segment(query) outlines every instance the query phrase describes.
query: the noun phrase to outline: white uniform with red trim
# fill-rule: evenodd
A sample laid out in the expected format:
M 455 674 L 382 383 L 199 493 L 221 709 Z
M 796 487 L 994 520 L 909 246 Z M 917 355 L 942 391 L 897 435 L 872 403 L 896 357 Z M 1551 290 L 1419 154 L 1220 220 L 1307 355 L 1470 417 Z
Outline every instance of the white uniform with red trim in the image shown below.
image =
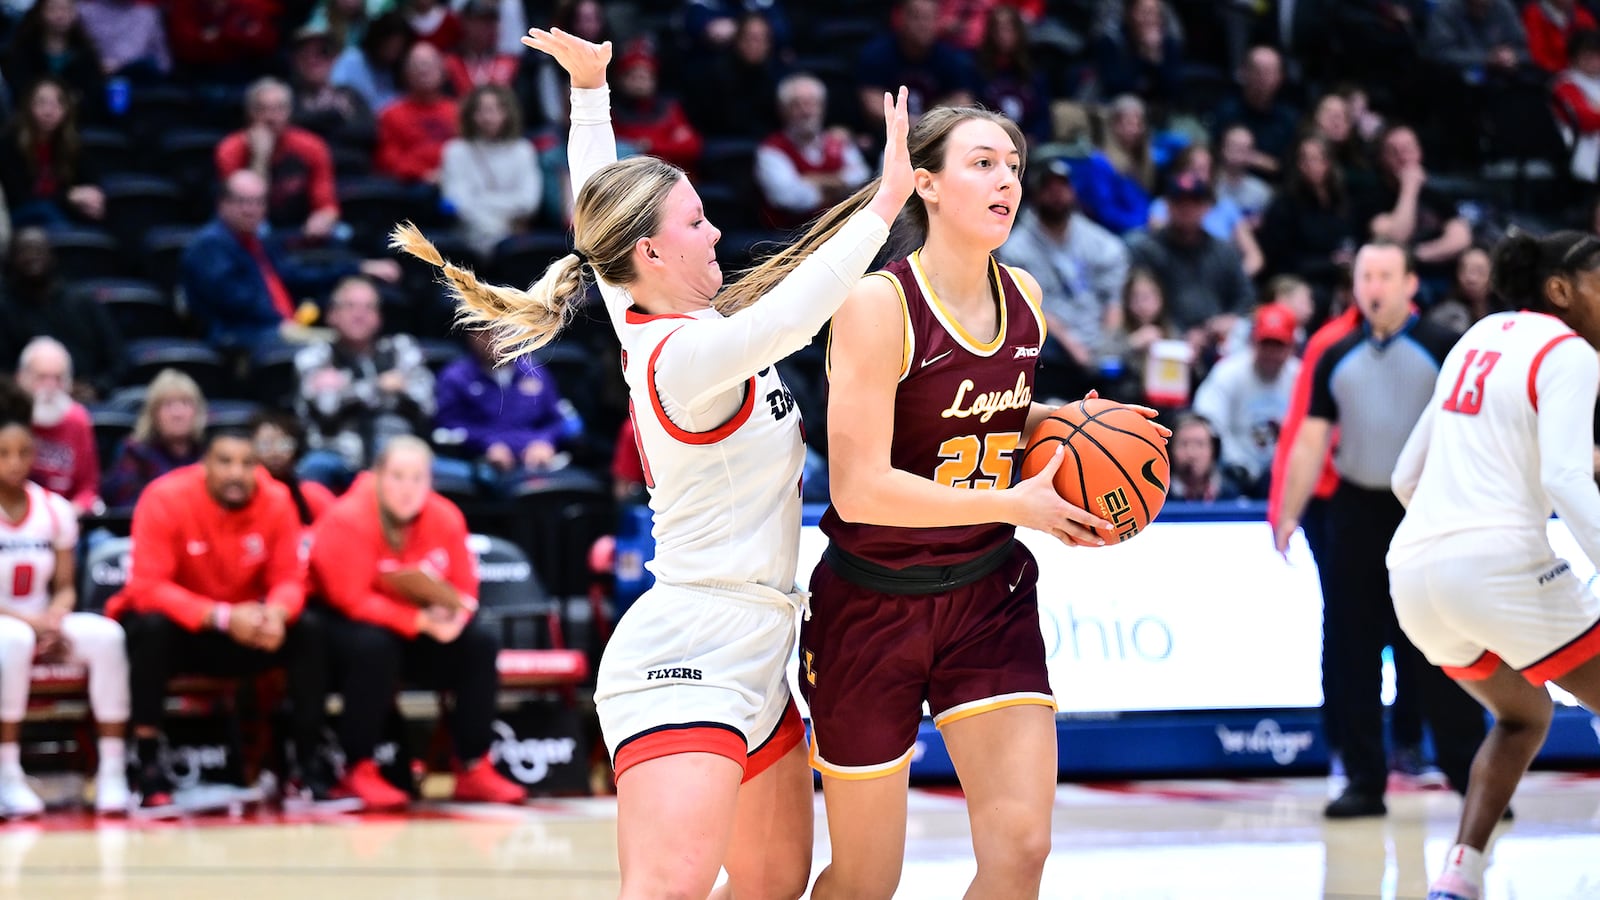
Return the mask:
M 21 520 L 12 523 L 0 515 L 0 611 L 36 616 L 48 609 L 56 575 L 57 551 L 75 549 L 80 534 L 77 513 L 65 498 L 31 482 L 27 484 L 28 510 Z M 130 709 L 130 687 L 123 629 L 117 622 L 95 613 L 71 612 L 62 619 L 61 630 L 71 647 L 66 661 L 88 668 L 90 704 L 98 721 L 112 723 L 127 721 Z M 0 721 L 21 721 L 26 712 L 36 645 L 36 631 L 20 618 L 0 612 Z
M 1590 559 L 1600 564 L 1600 493 L 1594 481 L 1592 457 L 1594 405 L 1600 379 L 1596 350 L 1557 318 L 1533 311 L 1486 316 L 1465 334 L 1444 361 L 1432 399 L 1398 459 L 1392 486 L 1408 510 L 1392 541 L 1388 559 L 1397 618 L 1409 638 L 1434 663 L 1456 678 L 1486 678 L 1503 661 L 1538 685 L 1558 678 L 1600 653 L 1600 600 L 1553 551 L 1546 536 L 1549 515 L 1556 510 Z
M 888 225 L 869 211 L 858 212 L 752 309 L 728 317 L 708 308 L 682 315 L 649 316 L 637 309 L 626 287 L 599 281 L 600 292 L 622 345 L 624 373 L 654 515 L 656 585 L 629 609 L 609 641 L 599 668 L 595 698 L 603 733 L 620 773 L 629 765 L 679 751 L 713 752 L 733 758 L 755 753 L 774 738 L 788 713 L 788 738 L 801 734 L 786 676 L 798 636 L 796 618 L 805 596 L 795 585 L 805 444 L 798 410 L 773 364 L 808 345 L 861 278 L 888 235 Z M 598 168 L 616 159 L 606 88 L 573 91 L 569 158 L 575 193 Z

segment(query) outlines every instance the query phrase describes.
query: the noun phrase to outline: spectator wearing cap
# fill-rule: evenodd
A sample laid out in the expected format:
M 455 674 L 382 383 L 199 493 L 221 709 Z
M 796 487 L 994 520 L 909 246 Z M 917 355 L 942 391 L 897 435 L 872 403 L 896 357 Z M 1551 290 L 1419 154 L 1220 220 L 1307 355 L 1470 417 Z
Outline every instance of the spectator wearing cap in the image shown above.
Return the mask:
M 631 43 L 616 64 L 618 90 L 620 95 L 613 108 L 613 127 L 617 139 L 633 145 L 642 153 L 656 156 L 691 172 L 701 155 L 702 140 L 677 101 L 659 94 L 659 65 L 654 49 L 648 40 L 640 39 Z
M 1129 243 L 1132 264 L 1150 269 L 1161 283 L 1172 325 L 1200 349 L 1225 338 L 1241 313 L 1250 306 L 1252 293 L 1239 250 L 1207 233 L 1203 224 L 1215 197 L 1210 184 L 1193 173 L 1183 173 L 1170 181 L 1165 195 L 1169 205 L 1168 223 L 1159 230 L 1139 236 Z
M 1247 352 L 1231 354 L 1217 363 L 1199 386 L 1193 404 L 1194 411 L 1211 420 L 1221 439 L 1221 464 L 1235 474 L 1252 496 L 1264 496 L 1279 435 L 1300 364 L 1293 351 L 1298 342 L 1298 324 L 1293 310 L 1280 303 L 1268 303 L 1258 307 L 1253 316 L 1251 346 Z
M 276 228 L 300 228 L 306 237 L 317 241 L 329 236 L 339 220 L 340 211 L 336 194 L 334 168 L 328 144 L 314 133 L 290 124 L 294 103 L 290 86 L 274 78 L 263 78 L 252 84 L 245 95 L 246 127 L 227 136 L 218 145 L 215 156 L 219 177 L 224 178 L 247 168 L 268 181 L 268 221 Z
M 764 215 L 769 225 L 783 230 L 797 227 L 858 190 L 873 174 L 859 149 L 842 129 L 826 129 L 827 91 L 821 80 L 809 74 L 796 74 L 778 84 L 776 97 L 783 128 L 762 141 L 755 155 L 755 177 L 762 194 Z
M 1040 377 L 1048 384 L 1040 390 L 1058 396 L 1077 396 L 1096 384 L 1097 368 L 1120 309 L 1120 296 L 1129 271 L 1128 250 L 1121 240 L 1080 212 L 1068 161 L 1053 157 L 1031 168 L 1028 199 L 1006 243 L 997 252 L 1002 261 L 1034 273 L 1040 285 L 1049 339 L 1041 353 Z
M 439 178 L 444 146 L 458 134 L 458 112 L 456 102 L 442 93 L 445 83 L 444 60 L 439 50 L 431 44 L 418 41 L 406 54 L 404 66 L 405 94 L 380 111 L 374 169 L 406 184 L 436 184 Z
M 493 0 L 473 0 L 461 10 L 461 38 L 455 54 L 448 56 L 446 63 L 447 73 L 456 97 L 464 97 L 477 87 L 492 86 L 511 88 L 518 78 L 521 55 L 501 52 L 498 46 L 501 14 L 499 4 Z

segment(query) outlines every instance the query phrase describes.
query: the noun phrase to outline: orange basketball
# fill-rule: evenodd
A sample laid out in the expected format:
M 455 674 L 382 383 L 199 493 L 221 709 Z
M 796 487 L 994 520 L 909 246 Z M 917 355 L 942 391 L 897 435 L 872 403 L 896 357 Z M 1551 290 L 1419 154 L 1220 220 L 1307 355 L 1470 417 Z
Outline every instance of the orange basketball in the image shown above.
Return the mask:
M 1043 469 L 1059 446 L 1068 448 L 1053 482 L 1058 494 L 1068 502 L 1113 523 L 1114 532 L 1101 534 L 1109 544 L 1127 541 L 1141 532 L 1158 514 L 1165 501 L 1170 472 L 1165 442 L 1151 421 L 1138 412 L 1114 401 L 1098 398 L 1071 402 L 1055 410 L 1037 427 L 1021 462 L 1022 478 L 1031 477 Z

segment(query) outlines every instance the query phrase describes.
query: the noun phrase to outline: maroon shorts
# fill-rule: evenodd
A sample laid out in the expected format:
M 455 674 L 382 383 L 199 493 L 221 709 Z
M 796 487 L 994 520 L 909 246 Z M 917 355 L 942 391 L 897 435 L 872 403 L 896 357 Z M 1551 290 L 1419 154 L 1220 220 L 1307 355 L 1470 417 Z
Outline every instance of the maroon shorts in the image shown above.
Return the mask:
M 825 775 L 848 779 L 876 778 L 896 772 L 910 763 L 926 700 L 938 726 L 1007 706 L 1034 705 L 1054 707 L 1037 604 L 1037 563 L 1021 542 L 1015 542 L 1009 555 L 997 569 L 969 584 L 942 593 L 914 595 L 881 592 L 847 581 L 827 562 L 818 563 L 811 580 L 811 616 L 802 626 L 800 649 L 800 687 L 812 715 L 812 765 Z

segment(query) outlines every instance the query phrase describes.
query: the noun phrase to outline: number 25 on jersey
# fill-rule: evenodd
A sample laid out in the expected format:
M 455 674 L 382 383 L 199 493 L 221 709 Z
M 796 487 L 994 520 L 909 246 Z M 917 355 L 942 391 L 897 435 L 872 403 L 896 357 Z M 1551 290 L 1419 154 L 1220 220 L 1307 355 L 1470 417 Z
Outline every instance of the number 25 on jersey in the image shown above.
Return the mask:
M 1442 405 L 1444 411 L 1474 416 L 1480 412 L 1484 398 L 1485 381 L 1501 357 L 1501 353 L 1497 351 L 1481 351 L 1469 348 L 1464 357 L 1462 366 L 1450 394 Z

